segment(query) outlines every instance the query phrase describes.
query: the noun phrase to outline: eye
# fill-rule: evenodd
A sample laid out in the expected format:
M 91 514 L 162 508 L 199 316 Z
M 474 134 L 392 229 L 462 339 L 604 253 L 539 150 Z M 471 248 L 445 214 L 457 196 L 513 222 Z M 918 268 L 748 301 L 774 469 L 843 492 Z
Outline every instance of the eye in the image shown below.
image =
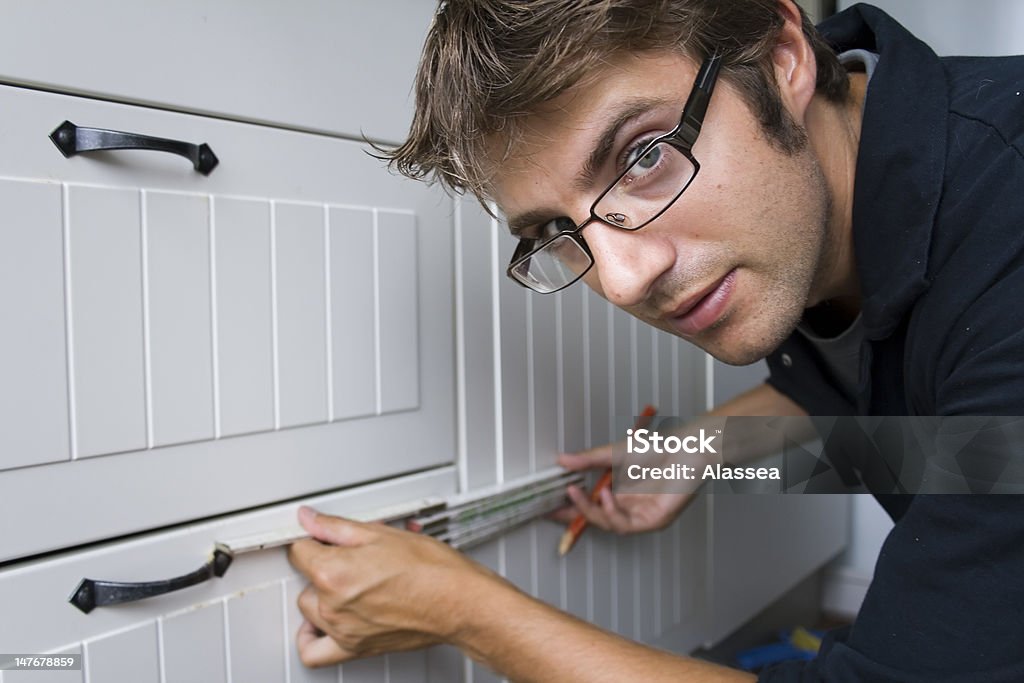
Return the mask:
M 530 231 L 532 233 L 529 238 L 534 239 L 540 242 L 547 240 L 562 232 L 571 231 L 575 226 L 572 220 L 566 217 L 559 217 L 546 222 Z
M 640 156 L 656 137 L 651 135 L 646 135 L 627 147 L 621 154 L 620 161 L 620 168 L 624 169 L 635 163 Z
M 662 158 L 664 151 L 661 144 L 656 145 L 651 149 L 645 152 L 642 157 L 638 156 L 644 151 L 645 143 L 634 148 L 630 153 L 626 162 L 629 169 L 628 176 L 635 178 L 643 177 L 649 171 L 657 167 Z

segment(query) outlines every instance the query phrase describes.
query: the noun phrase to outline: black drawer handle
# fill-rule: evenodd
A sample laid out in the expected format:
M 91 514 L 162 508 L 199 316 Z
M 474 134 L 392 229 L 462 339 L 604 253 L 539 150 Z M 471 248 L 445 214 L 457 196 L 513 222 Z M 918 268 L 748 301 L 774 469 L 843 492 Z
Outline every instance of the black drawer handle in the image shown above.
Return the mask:
M 101 150 L 139 149 L 168 152 L 182 156 L 190 160 L 195 170 L 204 175 L 208 175 L 220 162 L 210 147 L 205 143 L 197 145 L 186 142 L 124 132 L 77 126 L 69 121 L 65 121 L 50 134 L 50 138 L 66 158 L 80 153 Z
M 231 554 L 217 549 L 210 560 L 197 570 L 175 578 L 148 582 L 128 583 L 82 579 L 69 600 L 75 606 L 84 613 L 88 614 L 96 607 L 100 607 L 135 601 L 168 593 L 201 583 L 215 576 L 220 577 L 224 575 L 234 558 Z

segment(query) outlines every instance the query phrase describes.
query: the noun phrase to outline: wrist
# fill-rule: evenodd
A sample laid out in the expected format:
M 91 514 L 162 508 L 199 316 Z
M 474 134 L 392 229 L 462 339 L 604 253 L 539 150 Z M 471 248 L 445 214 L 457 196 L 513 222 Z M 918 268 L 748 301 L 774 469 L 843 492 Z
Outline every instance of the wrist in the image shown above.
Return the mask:
M 445 642 L 459 648 L 479 662 L 484 656 L 487 643 L 497 635 L 490 632 L 505 618 L 496 618 L 496 615 L 511 615 L 517 602 L 533 600 L 504 578 L 480 566 L 481 570 L 459 577 L 459 581 L 454 585 L 443 636 Z

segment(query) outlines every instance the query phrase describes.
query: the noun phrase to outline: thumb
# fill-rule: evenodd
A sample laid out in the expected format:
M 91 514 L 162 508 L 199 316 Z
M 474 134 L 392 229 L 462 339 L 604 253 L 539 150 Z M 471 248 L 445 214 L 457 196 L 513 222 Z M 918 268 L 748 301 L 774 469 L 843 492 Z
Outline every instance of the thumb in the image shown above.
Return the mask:
M 572 471 L 594 468 L 604 468 L 611 467 L 613 463 L 613 453 L 614 449 L 612 443 L 576 453 L 562 453 L 558 455 L 557 462 L 560 466 Z
M 307 506 L 301 506 L 298 511 L 298 518 L 302 527 L 315 539 L 328 544 L 342 546 L 355 546 L 367 544 L 374 536 L 374 532 L 365 525 L 356 521 L 334 516 L 323 514 Z

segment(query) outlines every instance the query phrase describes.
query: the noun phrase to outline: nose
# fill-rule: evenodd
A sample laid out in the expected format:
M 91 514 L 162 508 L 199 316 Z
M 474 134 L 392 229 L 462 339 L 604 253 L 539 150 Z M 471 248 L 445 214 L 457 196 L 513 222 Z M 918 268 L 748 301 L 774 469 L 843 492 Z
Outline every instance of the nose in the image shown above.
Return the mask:
M 595 220 L 583 229 L 584 237 L 594 259 L 594 265 L 587 277 L 588 282 L 612 304 L 622 307 L 641 304 L 649 297 L 652 287 L 661 275 L 671 269 L 675 261 L 672 245 L 652 231 L 644 229 L 635 232 L 619 229 Z

